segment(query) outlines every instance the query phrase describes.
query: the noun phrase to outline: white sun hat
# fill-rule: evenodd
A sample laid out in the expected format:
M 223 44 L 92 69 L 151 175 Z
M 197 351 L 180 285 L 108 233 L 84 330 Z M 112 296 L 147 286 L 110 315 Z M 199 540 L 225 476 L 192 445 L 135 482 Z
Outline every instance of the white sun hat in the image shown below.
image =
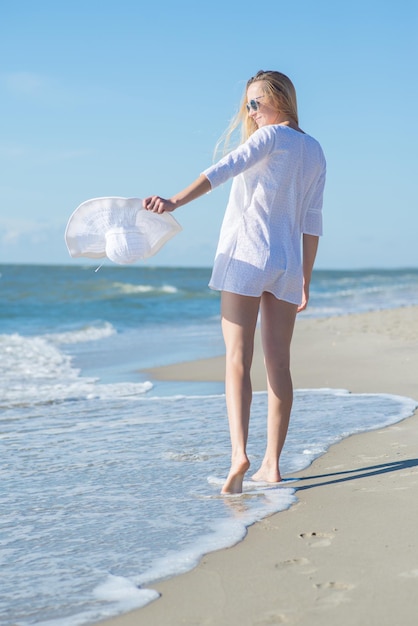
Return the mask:
M 72 257 L 107 258 L 116 263 L 123 264 L 129 264 L 156 254 L 166 242 L 183 229 L 171 214 L 167 213 L 158 214 L 143 209 L 141 198 L 103 197 L 88 200 L 82 203 L 73 213 L 69 219 L 65 233 L 65 239 L 68 250 Z

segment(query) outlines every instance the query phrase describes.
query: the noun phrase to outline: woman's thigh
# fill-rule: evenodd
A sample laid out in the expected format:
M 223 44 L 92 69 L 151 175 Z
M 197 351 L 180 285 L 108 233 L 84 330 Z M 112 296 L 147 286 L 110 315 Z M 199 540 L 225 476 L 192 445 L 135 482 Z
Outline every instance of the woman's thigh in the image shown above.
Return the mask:
M 268 292 L 264 292 L 261 298 L 261 331 L 264 354 L 267 362 L 274 362 L 276 366 L 288 368 L 290 360 L 290 346 L 292 338 L 297 310 L 297 305 L 280 300 Z
M 257 321 L 260 302 L 260 298 L 240 295 L 223 291 L 221 297 L 221 307 L 222 327 L 227 353 L 239 355 L 246 360 L 251 359 L 253 350 L 254 336 Z

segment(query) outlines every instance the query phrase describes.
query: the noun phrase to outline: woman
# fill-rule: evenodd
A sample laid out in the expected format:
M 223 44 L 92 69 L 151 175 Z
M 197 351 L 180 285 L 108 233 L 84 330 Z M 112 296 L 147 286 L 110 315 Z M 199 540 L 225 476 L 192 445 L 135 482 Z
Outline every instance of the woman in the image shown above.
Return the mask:
M 144 208 L 156 212 L 172 211 L 206 193 L 229 179 L 233 179 L 209 286 L 221 292 L 221 308 L 222 328 L 226 349 L 226 374 L 225 387 L 232 451 L 230 471 L 222 490 L 224 494 L 241 493 L 244 476 L 250 465 L 246 451 L 252 395 L 250 372 L 253 354 L 254 337 L 259 311 L 261 315 L 261 332 L 265 361 L 268 394 L 267 445 L 263 461 L 253 480 L 274 483 L 280 482 L 279 458 L 286 438 L 293 399 L 293 390 L 290 369 L 290 347 L 296 314 L 307 307 L 311 276 L 322 228 L 322 200 L 326 169 L 325 158 L 318 142 L 299 128 L 295 88 L 288 77 L 277 71 L 260 71 L 248 81 L 240 110 L 226 135 L 226 142 L 240 123 L 242 128 L 242 143 L 214 165 L 205 170 L 189 187 L 168 199 L 153 195 L 143 201 Z

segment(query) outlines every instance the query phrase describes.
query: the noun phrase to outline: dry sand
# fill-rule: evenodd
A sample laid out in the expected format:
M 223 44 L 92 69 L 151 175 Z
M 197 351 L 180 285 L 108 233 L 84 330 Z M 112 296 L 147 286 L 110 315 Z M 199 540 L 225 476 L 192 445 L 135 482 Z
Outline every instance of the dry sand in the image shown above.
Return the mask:
M 206 555 L 196 568 L 186 574 L 152 585 L 161 595 L 160 599 L 138 610 L 107 621 L 108 626 L 265 626 L 275 624 L 297 624 L 303 626 L 414 626 L 418 623 L 418 534 L 418 413 L 410 418 L 387 428 L 353 436 L 334 446 L 307 469 L 297 474 L 297 504 L 250 527 L 244 541 L 231 548 Z M 317 320 L 299 319 L 295 331 L 292 355 L 292 369 L 295 388 L 340 388 L 355 392 L 396 394 L 418 400 L 418 306 Z M 223 380 L 224 365 L 221 357 L 152 370 L 154 378 L 178 380 Z M 262 354 L 258 342 L 253 369 L 254 390 L 265 390 Z

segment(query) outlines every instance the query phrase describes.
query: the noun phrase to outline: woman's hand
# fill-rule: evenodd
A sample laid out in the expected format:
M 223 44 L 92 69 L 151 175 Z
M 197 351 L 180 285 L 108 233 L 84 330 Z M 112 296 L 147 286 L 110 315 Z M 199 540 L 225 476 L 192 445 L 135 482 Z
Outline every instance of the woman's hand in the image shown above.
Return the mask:
M 309 298 L 309 284 L 304 283 L 303 289 L 302 302 L 300 306 L 298 307 L 297 311 L 298 313 L 306 309 L 308 304 Z
M 176 204 L 169 199 L 165 199 L 159 196 L 153 196 L 143 199 L 143 208 L 149 211 L 156 212 L 156 213 L 171 212 L 175 210 Z

